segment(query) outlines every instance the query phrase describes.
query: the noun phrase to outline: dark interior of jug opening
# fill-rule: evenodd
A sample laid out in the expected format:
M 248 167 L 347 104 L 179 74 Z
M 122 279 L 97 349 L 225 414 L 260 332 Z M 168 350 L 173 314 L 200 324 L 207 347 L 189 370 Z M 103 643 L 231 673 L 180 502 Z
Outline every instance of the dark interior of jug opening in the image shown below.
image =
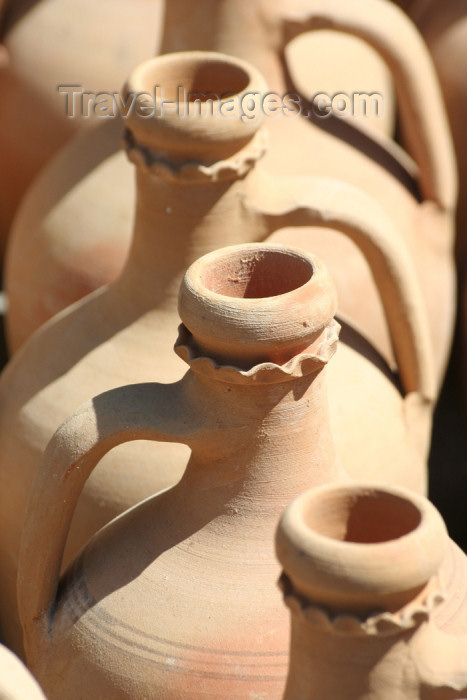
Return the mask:
M 205 272 L 201 281 L 208 290 L 225 296 L 239 298 L 265 298 L 284 294 L 299 288 L 309 281 L 313 274 L 313 268 L 310 261 L 299 255 L 286 251 L 259 250 L 254 252 L 235 253 L 216 260 Z
M 179 62 L 156 68 L 148 65 L 148 72 L 143 78 L 148 93 L 153 94 L 156 84 L 162 92 L 161 98 L 166 102 L 170 101 L 203 102 L 210 100 L 218 101 L 227 97 L 241 93 L 247 88 L 250 82 L 250 76 L 242 67 L 228 61 L 212 60 L 196 61 L 188 58 L 185 66 Z
M 339 541 L 367 544 L 384 542 L 398 539 L 412 532 L 420 525 L 422 517 L 419 508 L 413 503 L 402 497 L 378 489 L 367 490 L 353 492 L 338 490 L 308 505 L 304 514 L 305 524 L 315 532 Z

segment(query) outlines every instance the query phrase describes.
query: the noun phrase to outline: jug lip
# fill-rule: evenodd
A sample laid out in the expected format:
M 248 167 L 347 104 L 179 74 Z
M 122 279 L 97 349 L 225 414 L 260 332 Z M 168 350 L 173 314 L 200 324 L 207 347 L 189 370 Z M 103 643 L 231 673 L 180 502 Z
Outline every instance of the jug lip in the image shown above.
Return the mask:
M 330 608 L 358 612 L 380 609 L 393 612 L 415 599 L 439 572 L 447 549 L 448 537 L 444 522 L 435 507 L 426 499 L 406 489 L 370 482 L 325 485 L 302 494 L 289 505 L 282 517 L 276 535 L 276 552 L 286 575 L 299 595 Z
M 181 283 L 178 308 L 181 321 L 191 333 L 201 355 L 212 358 L 221 365 L 229 364 L 247 370 L 258 364 L 266 362 L 283 365 L 296 356 L 309 350 L 314 354 L 322 333 L 332 320 L 337 309 L 337 296 L 333 282 L 325 266 L 318 258 L 303 250 L 276 243 L 251 243 L 226 247 L 203 256 L 188 268 Z M 329 339 L 333 345 L 335 338 L 330 333 Z
M 261 127 L 262 115 L 247 115 L 243 104 L 252 96 L 268 95 L 267 84 L 259 71 L 247 62 L 235 57 L 216 52 L 186 51 L 155 57 L 141 64 L 131 73 L 123 87 L 123 101 L 127 101 L 130 96 L 136 96 L 133 106 L 126 116 L 126 124 L 137 144 L 144 148 L 155 151 L 174 163 L 184 163 L 194 161 L 207 165 L 230 158 L 247 145 Z

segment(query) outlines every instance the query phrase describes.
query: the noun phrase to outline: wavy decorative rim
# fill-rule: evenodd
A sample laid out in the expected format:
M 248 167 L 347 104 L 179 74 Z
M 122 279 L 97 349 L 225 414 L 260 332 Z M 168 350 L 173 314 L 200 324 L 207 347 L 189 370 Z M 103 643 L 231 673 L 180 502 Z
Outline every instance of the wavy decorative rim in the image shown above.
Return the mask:
M 156 151 L 136 141 L 132 132 L 127 128 L 123 137 L 123 147 L 130 161 L 135 165 L 158 177 L 171 181 L 186 181 L 190 182 L 203 181 L 220 181 L 238 178 L 246 174 L 266 152 L 268 144 L 268 133 L 262 126 L 255 134 L 249 143 L 231 158 L 215 162 L 211 165 L 204 165 L 195 161 L 180 164 L 176 164 Z
M 302 617 L 305 622 L 332 634 L 355 636 L 387 636 L 408 630 L 429 620 L 432 611 L 446 599 L 442 584 L 439 575 L 433 576 L 423 590 L 415 599 L 395 613 L 387 612 L 374 612 L 363 619 L 351 614 L 338 614 L 333 616 L 325 607 L 311 602 L 294 591 L 292 583 L 286 574 L 282 573 L 279 579 L 278 584 L 283 593 L 284 603 L 290 608 L 292 612 Z
M 319 336 L 309 348 L 282 365 L 268 362 L 258 364 L 248 370 L 244 370 L 233 365 L 222 365 L 211 358 L 200 355 L 193 341 L 193 336 L 183 323 L 179 325 L 178 330 L 179 334 L 174 346 L 175 353 L 189 365 L 192 370 L 196 372 L 220 381 L 237 384 L 246 383 L 268 384 L 284 382 L 297 377 L 302 377 L 317 371 L 330 360 L 336 349 L 341 325 L 333 318 L 323 330 Z

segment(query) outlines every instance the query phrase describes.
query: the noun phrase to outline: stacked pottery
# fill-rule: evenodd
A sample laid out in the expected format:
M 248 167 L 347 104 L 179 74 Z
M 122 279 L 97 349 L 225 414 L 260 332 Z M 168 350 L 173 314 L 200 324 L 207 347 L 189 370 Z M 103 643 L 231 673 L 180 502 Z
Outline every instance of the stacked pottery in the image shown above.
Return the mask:
M 162 22 L 163 0 L 140 0 L 130 3 L 125 0 L 102 0 L 98 3 L 87 0 L 5 0 L 0 40 L 9 59 L 2 62 L 0 54 L 0 86 L 2 97 L 0 104 L 0 150 L 2 154 L 2 167 L 0 171 L 0 252 L 2 256 L 13 215 L 28 184 L 54 153 L 79 129 L 96 123 L 94 109 L 88 111 L 86 99 L 82 95 L 68 96 L 69 91 L 58 88 L 73 85 L 76 91 L 96 93 L 118 91 L 122 78 L 142 61 L 158 52 Z M 78 118 L 71 117 L 73 100 Z
M 415 0 L 407 7 L 398 2 L 410 15 L 423 35 L 434 61 L 445 101 L 456 152 L 459 178 L 460 193 L 457 211 L 457 228 L 456 255 L 459 269 L 463 276 L 467 274 L 467 142 L 465 131 L 465 124 L 467 117 L 467 82 L 466 78 L 467 60 L 466 44 L 467 40 L 467 2 L 461 0 L 454 4 L 448 4 L 435 0 Z
M 326 700 L 372 698 L 380 700 L 404 700 L 465 698 L 467 694 L 467 607 L 465 603 L 466 557 L 449 538 L 440 515 L 428 501 L 402 489 L 384 488 L 366 482 L 353 485 L 326 485 L 302 494 L 288 507 L 281 520 L 276 537 L 276 552 L 284 570 L 280 582 L 291 617 L 290 662 L 284 700 L 303 700 L 314 697 Z
M 39 686 L 32 676 L 17 657 L 12 652 L 2 645 L 0 645 L 0 700 L 46 700 Z
M 401 12 L 386 2 L 359 0 L 351 4 L 340 2 L 307 4 L 308 11 L 301 13 L 282 3 L 234 1 L 189 3 L 179 0 L 168 5 L 162 50 L 171 51 L 181 48 L 213 48 L 251 59 L 265 74 L 269 89 L 282 96 L 295 87 L 292 78 L 305 89 L 303 77 L 289 67 L 285 59 L 287 45 L 310 28 L 319 38 L 323 29 L 332 28 L 338 43 L 343 33 L 364 41 L 388 63 L 400 101 L 400 120 L 410 158 L 385 135 L 363 127 L 365 118 L 355 121 L 314 115 L 312 105 L 300 97 L 303 110 L 311 110 L 311 119 L 292 110 L 267 119 L 271 145 L 263 160 L 272 174 L 326 175 L 363 188 L 375 198 L 392 219 L 412 258 L 429 313 L 432 342 L 436 345 L 436 379 L 438 387 L 444 371 L 452 333 L 454 306 L 454 276 L 451 256 L 453 207 L 456 187 L 454 166 L 446 121 L 432 65 L 418 33 Z M 79 295 L 116 275 L 128 247 L 132 189 L 128 187 L 129 175 L 120 156 L 115 155 L 115 141 L 121 128 L 115 123 L 102 128 L 108 133 L 98 155 L 90 143 L 90 160 L 84 171 L 70 164 L 83 159 L 84 137 L 59 158 L 30 192 L 15 223 L 6 269 L 6 284 L 11 305 L 7 325 L 10 348 L 15 351 L 34 328 Z M 379 297 L 363 253 L 334 229 L 331 221 L 303 234 L 281 231 L 275 239 L 313 249 L 326 261 L 338 285 L 341 314 L 362 331 L 394 370 L 395 358 Z M 373 83 L 361 85 L 354 77 L 351 91 L 374 92 Z M 208 31 L 202 8 L 208 13 L 217 32 Z M 308 88 L 311 92 L 323 89 L 318 82 Z M 342 72 L 336 58 L 334 74 Z M 377 80 L 376 92 L 386 93 Z
M 460 368 L 463 374 L 463 391 L 464 411 L 467 412 L 467 236 L 467 141 L 465 125 L 467 120 L 467 52 L 465 48 L 467 41 L 467 2 L 462 1 L 449 6 L 436 1 L 415 3 L 413 10 L 414 18 L 423 34 L 431 51 L 439 77 L 447 107 L 456 151 L 460 188 L 459 202 L 456 221 L 457 225 L 456 252 L 459 280 L 460 321 L 459 325 L 461 338 L 460 349 Z
M 425 500 L 403 490 L 375 485 L 350 485 L 336 458 L 327 411 L 324 367 L 336 348 L 335 293 L 323 264 L 305 252 L 276 245 L 251 244 L 219 250 L 201 258 L 187 271 L 180 290 L 179 311 L 183 321 L 175 348 L 190 369 L 176 384 L 140 384 L 113 389 L 83 404 L 57 431 L 47 448 L 31 494 L 19 560 L 18 597 L 28 662 L 50 699 L 97 694 L 99 698 L 251 697 L 252 691 L 265 699 L 280 698 L 285 687 L 287 620 L 273 584 L 277 571 L 271 539 L 284 503 L 306 485 L 316 489 L 298 498 L 283 517 L 276 548 L 284 570 L 283 587 L 293 614 L 291 661 L 285 698 L 362 698 L 369 686 L 374 698 L 418 698 L 420 686 L 442 690 L 426 697 L 458 697 L 466 682 L 460 636 L 467 632 L 467 608 L 460 592 L 467 569 L 467 560 L 447 537 L 440 515 Z M 122 442 L 142 439 L 180 441 L 193 449 L 187 469 L 178 485 L 137 505 L 95 535 L 60 579 L 61 561 L 69 527 L 81 489 L 103 455 Z M 438 649 L 436 664 L 429 658 Z
M 285 504 L 307 487 L 345 478 L 336 458 L 329 421 L 324 366 L 335 351 L 338 327 L 332 316 L 336 307 L 336 294 L 324 265 L 307 253 L 274 245 L 251 244 L 214 251 L 191 266 L 182 283 L 179 306 L 182 323 L 175 349 L 190 367 L 181 380 L 172 384 L 147 383 L 117 388 L 87 401 L 58 429 L 48 446 L 32 490 L 20 553 L 18 597 L 28 663 L 49 698 L 150 698 L 247 698 L 254 692 L 265 699 L 280 698 L 287 667 L 287 617 L 273 583 L 279 573 L 273 547 L 274 529 Z M 82 487 L 103 455 L 120 443 L 144 439 L 182 442 L 192 449 L 188 468 L 178 485 L 135 506 L 95 535 L 60 580 L 61 559 L 72 516 Z
M 319 178 L 299 179 L 273 177 L 261 163 L 265 148 L 265 129 L 258 123 L 203 114 L 184 119 L 168 111 L 156 119 L 146 119 L 139 103 L 127 122 L 126 148 L 137 172 L 137 198 L 133 242 L 126 265 L 116 282 L 62 313 L 39 330 L 10 362 L 0 380 L 0 441 L 2 458 L 0 474 L 0 509 L 2 540 L 0 618 L 5 640 L 20 652 L 21 636 L 15 608 L 15 585 L 18 549 L 30 487 L 45 448 L 55 430 L 78 404 L 96 394 L 126 383 L 179 380 L 184 364 L 173 354 L 171 346 L 178 321 L 176 306 L 179 284 L 186 266 L 200 255 L 223 244 L 264 239 L 280 226 L 329 224 L 350 238 L 364 253 L 377 284 L 394 347 L 403 390 L 372 347 L 349 327 L 331 377 L 330 396 L 331 415 L 339 455 L 351 455 L 347 462 L 350 474 L 402 484 L 423 492 L 426 488 L 426 462 L 435 387 L 425 310 L 410 259 L 393 226 L 372 198 L 344 183 Z M 182 476 L 188 456 L 187 447 L 143 441 L 117 447 L 104 457 L 85 486 L 71 528 L 64 562 L 68 562 L 96 530 L 122 511 L 175 482 Z M 163 83 L 167 98 L 180 84 L 199 92 L 230 93 L 217 107 L 224 109 L 226 99 L 240 104 L 247 93 L 266 90 L 262 77 L 249 64 L 217 54 L 190 53 L 168 55 L 143 64 L 130 78 L 127 92 L 142 93 L 157 80 Z
M 38 326 L 57 312 L 99 286 L 115 279 L 123 265 L 131 239 L 131 215 L 134 204 L 133 173 L 120 149 L 120 142 L 123 126 L 117 119 L 102 119 L 97 132 L 79 134 L 46 168 L 29 191 L 14 222 L 6 267 L 6 285 L 9 297 L 8 338 L 10 351 L 14 352 Z M 256 60 L 257 67 L 267 70 L 268 87 L 282 96 L 287 90 L 284 77 L 275 79 L 276 71 L 285 72 L 282 43 L 270 47 L 270 24 L 277 26 L 273 34 L 278 34 L 286 3 L 277 4 L 275 17 L 265 17 L 263 0 L 248 3 L 224 1 L 213 3 L 167 3 L 164 26 L 164 52 L 173 52 L 179 48 L 213 50 Z M 294 81 L 305 89 L 314 84 L 332 94 L 345 89 L 349 94 L 358 89 L 375 92 L 384 99 L 384 107 L 374 116 L 369 106 L 367 114 L 350 118 L 364 130 L 370 125 L 387 136 L 392 136 L 394 117 L 392 90 L 387 70 L 376 52 L 358 38 L 330 32 L 313 32 L 291 42 L 287 65 L 293 73 Z M 321 62 L 324 41 L 338 58 L 335 62 Z M 287 174 L 295 174 L 296 165 L 287 168 Z M 256 46 L 254 56 L 247 47 Z M 292 164 L 294 157 L 292 153 L 288 160 Z
M 445 3 L 438 0 L 414 0 L 409 3 L 398 2 L 410 15 L 424 37 L 433 59 L 445 101 L 456 152 L 459 183 L 459 195 L 456 216 L 456 230 L 455 253 L 458 277 L 458 297 L 459 307 L 457 343 L 454 349 L 452 367 L 461 380 L 456 390 L 460 389 L 460 403 L 464 413 L 464 426 L 467 413 L 467 139 L 465 126 L 467 121 L 467 2 L 463 0 L 453 3 Z M 465 467 L 461 462 L 459 476 L 462 484 Z

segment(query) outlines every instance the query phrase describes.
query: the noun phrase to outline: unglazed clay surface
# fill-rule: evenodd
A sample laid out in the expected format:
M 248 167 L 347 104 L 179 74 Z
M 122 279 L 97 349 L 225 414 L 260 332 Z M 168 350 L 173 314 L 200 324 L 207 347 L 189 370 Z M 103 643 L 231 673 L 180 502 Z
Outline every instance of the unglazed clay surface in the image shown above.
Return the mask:
M 4 550 L 1 605 L 1 621 L 6 641 L 20 650 L 20 633 L 15 610 L 16 559 L 29 490 L 47 442 L 65 417 L 88 397 L 126 383 L 178 380 L 185 367 L 171 350 L 178 321 L 176 304 L 180 279 L 188 263 L 222 243 L 263 239 L 283 226 L 319 226 L 326 222 L 350 238 L 364 253 L 372 271 L 390 331 L 401 381 L 400 388 L 385 364 L 366 341 L 349 327 L 329 379 L 330 413 L 339 456 L 345 455 L 349 474 L 401 484 L 422 492 L 426 490 L 426 456 L 429 443 L 432 405 L 436 389 L 425 309 L 410 257 L 390 221 L 375 202 L 359 190 L 341 182 L 317 178 L 295 180 L 273 176 L 261 163 L 266 147 L 264 128 L 248 122 L 244 132 L 236 120 L 226 120 L 219 132 L 215 117 L 178 121 L 173 118 L 141 122 L 134 117 L 125 144 L 137 173 L 137 196 L 133 242 L 128 260 L 118 280 L 50 321 L 14 357 L 0 379 L 0 443 L 2 447 L 0 502 Z M 95 531 L 125 509 L 175 483 L 182 474 L 188 457 L 186 448 L 169 444 L 155 444 L 142 440 L 114 450 L 105 455 L 83 490 L 72 524 L 65 559 L 67 563 Z M 161 81 L 166 70 L 173 79 L 188 82 L 200 73 L 208 76 L 210 65 L 218 81 L 222 66 L 222 86 L 231 70 L 233 92 L 265 88 L 261 76 L 246 63 L 217 54 L 189 53 L 159 57 L 137 70 L 128 83 L 127 90 L 155 71 Z
M 282 2 L 223 0 L 188 3 L 183 0 L 168 3 L 162 51 L 176 51 L 184 48 L 221 50 L 247 59 L 262 70 L 270 89 L 282 95 L 291 90 L 305 90 L 305 94 L 367 91 L 384 97 L 384 120 L 392 111 L 392 93 L 380 65 L 384 58 L 394 80 L 408 156 L 390 140 L 390 128 L 379 134 L 366 121 L 279 116 L 264 118 L 270 134 L 270 147 L 263 161 L 269 170 L 276 174 L 325 175 L 362 187 L 378 200 L 408 246 L 429 312 L 432 341 L 436 348 L 437 382 L 441 382 L 450 346 L 454 313 L 454 277 L 452 259 L 452 210 L 455 199 L 455 171 L 445 119 L 433 69 L 419 35 L 399 11 L 386 3 L 367 0 L 351 3 L 328 3 L 325 12 L 319 3 L 307 5 L 306 11 Z M 131 176 L 123 155 L 117 153 L 120 126 L 107 123 L 99 135 L 80 137 L 44 173 L 28 195 L 15 222 L 5 275 L 10 305 L 7 325 L 10 350 L 14 352 L 45 319 L 99 284 L 114 279 L 122 265 L 131 239 L 130 223 L 134 188 L 127 186 Z M 326 228 L 316 226 L 302 234 L 285 229 L 275 239 L 306 248 L 320 255 L 334 274 L 340 297 L 340 312 L 369 339 L 392 367 L 394 362 L 391 340 L 365 255 L 327 222 Z M 326 62 L 326 71 L 315 64 L 325 40 L 335 60 Z M 352 61 L 364 51 L 369 52 L 364 73 Z M 204 19 L 208 14 L 216 31 L 209 30 Z M 86 163 L 79 173 L 75 164 L 78 159 Z M 284 64 L 283 55 L 286 47 L 290 60 Z M 104 139 L 96 152 L 96 138 Z M 375 5 L 382 14 L 376 22 Z
M 336 349 L 338 326 L 332 317 L 336 307 L 336 293 L 324 265 L 307 254 L 280 246 L 251 245 L 217 250 L 194 264 L 184 277 L 180 297 L 181 328 L 175 350 L 191 367 L 182 380 L 170 385 L 148 384 L 123 387 L 94 398 L 64 423 L 49 446 L 32 493 L 21 554 L 18 591 L 28 661 L 50 698 L 80 698 L 92 692 L 99 698 L 133 697 L 248 698 L 253 691 L 265 698 L 280 698 L 286 671 L 287 618 L 274 584 L 278 571 L 273 549 L 274 526 L 286 503 L 308 485 L 346 478 L 336 459 L 328 416 L 324 367 Z M 142 439 L 180 440 L 193 449 L 184 478 L 174 488 L 143 502 L 99 532 L 65 575 L 58 600 L 53 602 L 67 528 L 82 484 L 102 455 L 121 441 Z M 49 541 L 46 554 L 39 542 Z
M 436 698 L 464 698 L 467 692 L 467 609 L 465 594 L 466 557 L 449 539 L 441 516 L 428 501 L 402 489 L 382 488 L 369 482 L 340 486 L 322 486 L 301 495 L 285 511 L 276 534 L 276 552 L 284 570 L 280 580 L 285 602 L 291 613 L 290 663 L 284 700 L 294 700 L 319 697 L 328 700 L 370 698 L 377 700 Z
M 0 645 L 0 700 L 46 700 L 39 686 L 30 673 L 16 656 L 12 652 L 2 645 Z
M 130 3 L 123 0 L 102 0 L 97 4 L 89 0 L 6 0 L 0 38 L 9 59 L 0 68 L 0 86 L 2 97 L 0 104 L 0 150 L 2 154 L 2 167 L 0 171 L 0 251 L 3 255 L 13 216 L 22 196 L 32 179 L 54 154 L 78 129 L 87 128 L 98 121 L 92 108 L 88 117 L 74 118 L 67 115 L 66 95 L 58 90 L 59 86 L 75 85 L 91 93 L 118 91 L 123 77 L 139 63 L 158 53 L 162 23 L 163 0 L 140 0 Z M 79 114 L 81 97 L 70 98 L 68 108 L 75 99 Z

